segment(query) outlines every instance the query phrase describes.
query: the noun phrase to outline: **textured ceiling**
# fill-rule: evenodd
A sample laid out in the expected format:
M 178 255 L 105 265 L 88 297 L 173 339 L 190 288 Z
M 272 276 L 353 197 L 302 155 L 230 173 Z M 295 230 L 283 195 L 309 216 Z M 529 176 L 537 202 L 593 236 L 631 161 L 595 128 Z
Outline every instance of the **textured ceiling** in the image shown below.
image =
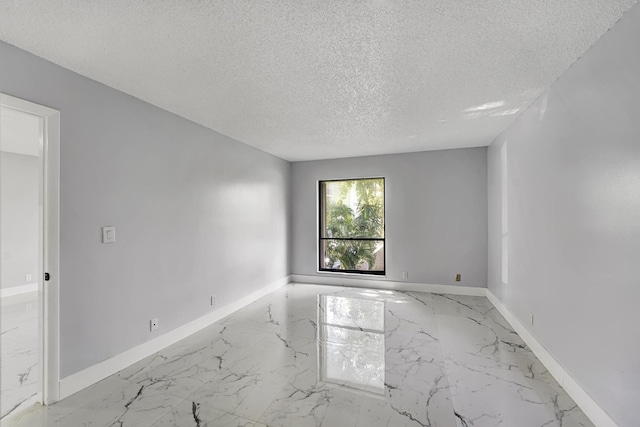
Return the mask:
M 169 0 L 36 0 L 30 1 L 0 0 L 0 39 L 98 81 L 287 160 L 303 160 L 486 145 L 621 17 L 636 0 L 423 0 L 403 1 L 381 0 L 273 0 L 183 1 Z

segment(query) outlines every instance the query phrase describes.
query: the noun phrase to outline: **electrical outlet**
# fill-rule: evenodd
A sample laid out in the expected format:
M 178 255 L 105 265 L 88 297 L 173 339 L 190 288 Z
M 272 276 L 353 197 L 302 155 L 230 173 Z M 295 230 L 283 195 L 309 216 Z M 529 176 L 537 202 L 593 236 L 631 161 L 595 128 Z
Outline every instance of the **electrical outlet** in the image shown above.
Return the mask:
M 150 320 L 150 330 L 153 331 L 158 330 L 159 326 L 159 320 L 158 318 L 154 318 Z
M 25 277 L 25 282 L 27 283 L 31 283 L 32 279 L 32 274 L 26 274 Z
M 216 295 L 212 295 L 210 298 L 210 302 L 211 306 L 215 306 L 216 302 Z
M 461 274 L 456 274 L 455 280 L 456 282 L 460 282 L 461 280 Z
M 402 278 L 404 279 L 408 279 L 408 272 L 404 271 L 403 273 L 402 271 Z
M 530 313 L 530 322 L 531 326 L 534 326 L 534 314 L 532 313 Z

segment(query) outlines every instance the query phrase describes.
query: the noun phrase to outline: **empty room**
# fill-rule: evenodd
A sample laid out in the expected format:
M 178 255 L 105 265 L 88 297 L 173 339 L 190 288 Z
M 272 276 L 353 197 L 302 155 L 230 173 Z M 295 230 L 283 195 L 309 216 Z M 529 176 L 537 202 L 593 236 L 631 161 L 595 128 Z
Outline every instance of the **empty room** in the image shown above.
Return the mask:
M 142 1 L 0 0 L 0 424 L 4 427 L 322 426 L 537 427 L 635 427 L 640 425 L 640 278 L 640 6 L 635 0 L 529 1 L 362 0 L 338 1 Z

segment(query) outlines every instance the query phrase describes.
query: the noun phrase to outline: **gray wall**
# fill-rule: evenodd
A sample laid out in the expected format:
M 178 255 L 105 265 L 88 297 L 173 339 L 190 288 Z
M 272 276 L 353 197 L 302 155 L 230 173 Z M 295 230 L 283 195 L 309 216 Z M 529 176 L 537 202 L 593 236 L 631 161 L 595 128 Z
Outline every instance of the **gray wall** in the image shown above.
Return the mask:
M 37 282 L 38 268 L 39 192 L 39 157 L 5 152 L 0 152 L 0 247 L 2 256 L 0 283 L 2 288 L 18 286 Z M 28 274 L 32 274 L 32 280 L 27 282 L 24 277 Z
M 637 306 L 640 298 L 640 111 L 638 104 L 640 97 L 640 5 L 636 5 L 605 35 L 501 136 L 489 148 L 489 288 L 522 322 L 611 417 L 622 426 L 637 426 L 640 415 L 640 325 Z M 507 252 L 508 274 L 503 278 L 503 249 Z M 506 144 L 506 171 L 501 153 Z M 535 313 L 534 326 L 530 326 L 529 313 Z M 509 241 L 503 248 L 503 234 Z
M 149 319 L 159 317 L 161 334 L 210 312 L 209 296 L 216 293 L 220 307 L 288 275 L 289 163 L 66 70 L 6 44 L 0 42 L 0 91 L 60 110 L 61 114 L 61 269 L 60 285 L 61 377 L 67 376 L 157 336 L 149 332 Z M 101 244 L 101 228 L 105 225 L 116 225 L 116 244 Z
M 487 220 L 486 147 L 475 148 L 292 163 L 292 199 L 293 203 L 292 252 L 292 274 L 327 276 L 327 273 L 317 273 L 317 180 L 385 176 L 386 218 L 386 280 L 420 283 L 477 286 L 486 286 L 487 269 Z M 462 282 L 455 282 L 456 273 L 462 274 Z M 402 271 L 409 272 L 409 279 L 402 279 Z

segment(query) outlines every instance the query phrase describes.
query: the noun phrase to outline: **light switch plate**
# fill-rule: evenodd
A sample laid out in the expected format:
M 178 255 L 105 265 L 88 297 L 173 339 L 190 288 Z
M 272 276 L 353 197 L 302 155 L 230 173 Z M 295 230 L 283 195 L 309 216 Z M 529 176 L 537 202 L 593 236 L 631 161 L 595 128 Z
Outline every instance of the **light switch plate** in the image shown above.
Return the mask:
M 105 226 L 103 227 L 102 228 L 102 242 L 103 244 L 110 243 L 115 243 L 115 226 Z

